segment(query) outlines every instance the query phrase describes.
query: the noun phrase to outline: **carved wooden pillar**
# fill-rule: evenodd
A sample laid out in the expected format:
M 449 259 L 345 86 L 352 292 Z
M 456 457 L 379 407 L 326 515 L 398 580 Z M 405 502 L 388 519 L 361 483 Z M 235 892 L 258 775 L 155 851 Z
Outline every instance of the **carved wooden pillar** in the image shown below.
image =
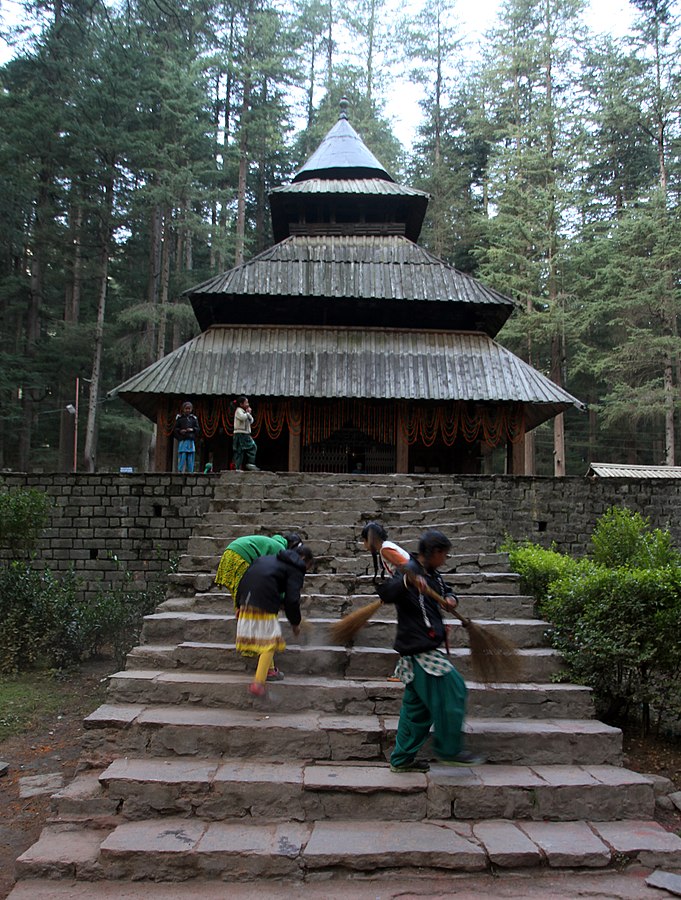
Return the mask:
M 521 427 L 521 435 L 519 439 L 512 443 L 509 440 L 510 460 L 510 474 L 517 475 L 522 475 L 527 474 L 526 469 L 526 446 L 525 448 L 526 438 L 524 422 Z
M 292 414 L 289 419 L 289 437 L 288 460 L 288 471 L 293 472 L 297 472 L 301 471 L 301 440 L 302 424 L 300 403 L 291 400 Z M 297 423 L 292 429 L 291 425 L 291 421 Z
M 396 433 L 395 437 L 396 447 L 396 474 L 404 474 L 408 473 L 408 460 L 409 452 L 406 433 L 405 409 L 403 403 L 397 404 L 396 425 Z

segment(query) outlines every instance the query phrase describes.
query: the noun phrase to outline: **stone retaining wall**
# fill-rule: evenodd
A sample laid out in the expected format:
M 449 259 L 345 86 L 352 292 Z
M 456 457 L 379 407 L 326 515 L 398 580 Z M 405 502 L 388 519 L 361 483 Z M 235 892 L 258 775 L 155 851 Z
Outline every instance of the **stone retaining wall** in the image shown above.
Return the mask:
M 208 509 L 219 476 L 164 474 L 51 474 L 30 475 L 11 473 L 0 476 L 8 488 L 31 487 L 43 490 L 55 500 L 50 524 L 38 546 L 38 564 L 58 572 L 74 566 L 88 593 L 122 580 L 127 569 L 141 585 L 163 581 L 171 563 L 184 552 L 195 524 Z M 467 490 L 482 522 L 498 544 L 507 535 L 517 539 L 529 539 L 547 546 L 554 542 L 559 550 L 580 554 L 587 552 L 594 522 L 611 505 L 624 505 L 649 517 L 655 526 L 671 529 L 676 545 L 681 547 L 681 480 L 587 479 L 580 477 L 559 479 L 522 476 L 457 476 L 455 482 Z
M 650 518 L 652 526 L 670 530 L 676 546 L 681 548 L 681 479 L 643 479 L 627 478 L 588 479 L 584 477 L 572 477 L 560 479 L 525 476 L 462 476 L 457 480 L 469 493 L 477 509 L 478 517 L 501 542 L 506 534 L 515 539 L 527 539 L 547 547 L 555 542 L 558 550 L 579 555 L 587 554 L 595 521 L 611 506 L 623 506 Z
M 201 475 L 157 474 L 43 474 L 37 475 L 3 474 L 0 479 L 9 488 L 33 488 L 45 491 L 53 500 L 54 505 L 50 523 L 38 546 L 37 564 L 58 572 L 66 570 L 72 565 L 83 582 L 85 594 L 90 594 L 110 584 L 122 582 L 127 570 L 141 586 L 163 581 L 172 564 L 185 549 L 195 525 L 206 512 L 214 493 L 214 477 Z

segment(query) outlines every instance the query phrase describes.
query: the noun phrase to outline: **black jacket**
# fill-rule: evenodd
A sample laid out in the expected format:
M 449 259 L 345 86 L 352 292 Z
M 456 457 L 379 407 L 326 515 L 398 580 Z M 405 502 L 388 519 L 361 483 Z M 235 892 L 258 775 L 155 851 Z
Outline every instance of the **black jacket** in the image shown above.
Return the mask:
M 193 414 L 188 415 L 178 414 L 176 417 L 174 429 L 174 436 L 178 441 L 185 440 L 193 440 L 196 442 L 200 436 L 200 426 L 197 416 Z M 189 433 L 180 433 L 185 429 L 190 429 Z
M 398 574 L 386 582 L 377 585 L 377 591 L 383 602 L 395 604 L 397 612 L 397 630 L 394 648 L 399 654 L 408 656 L 436 649 L 445 641 L 445 628 L 440 607 L 434 599 L 426 595 L 420 595 L 417 588 L 405 586 L 403 576 Z M 452 596 L 453 593 L 436 570 L 428 571 L 423 568 L 416 558 L 412 557 L 405 568 L 412 572 L 425 578 L 429 586 L 443 597 Z
M 241 579 L 237 592 L 236 604 L 239 608 L 250 606 L 267 613 L 278 613 L 282 606 L 290 623 L 295 626 L 301 623 L 300 594 L 306 571 L 305 563 L 294 550 L 280 550 L 276 556 L 265 556 L 255 559 Z

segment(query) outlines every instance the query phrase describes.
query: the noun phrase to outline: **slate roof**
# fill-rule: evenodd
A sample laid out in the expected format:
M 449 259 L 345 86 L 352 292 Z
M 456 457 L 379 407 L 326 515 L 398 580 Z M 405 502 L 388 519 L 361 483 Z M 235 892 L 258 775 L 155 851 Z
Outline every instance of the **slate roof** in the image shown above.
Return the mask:
M 588 477 L 609 478 L 664 479 L 681 479 L 681 466 L 659 466 L 612 464 L 592 462 L 586 474 Z
M 188 290 L 188 294 L 267 295 L 346 298 L 440 301 L 498 305 L 508 309 L 509 314 L 516 307 L 511 299 L 456 269 L 403 236 L 394 235 L 386 237 L 339 235 L 292 236 L 257 255 L 249 261 L 212 278 Z
M 118 395 L 153 420 L 159 395 L 206 396 L 230 396 L 240 392 L 258 397 L 367 398 L 391 400 L 521 402 L 526 404 L 528 430 L 571 406 L 583 406 L 578 400 L 485 334 L 391 329 L 364 330 L 348 328 L 250 327 L 214 326 L 114 389 L 109 396 Z
M 367 147 L 343 114 L 327 134 L 317 149 L 296 174 L 293 179 L 293 183 L 320 176 L 325 178 L 344 177 L 363 177 L 383 179 L 389 181 L 394 181 L 375 156 Z

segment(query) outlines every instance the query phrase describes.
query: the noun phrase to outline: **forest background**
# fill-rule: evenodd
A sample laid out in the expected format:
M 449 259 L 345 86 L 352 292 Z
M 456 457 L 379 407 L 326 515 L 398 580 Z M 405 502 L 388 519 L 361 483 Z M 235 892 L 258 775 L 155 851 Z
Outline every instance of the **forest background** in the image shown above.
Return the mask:
M 567 474 L 582 474 L 590 460 L 673 465 L 679 461 L 681 378 L 680 301 L 681 71 L 679 5 L 671 0 L 631 0 L 632 28 L 619 38 L 592 33 L 585 25 L 585 0 L 502 0 L 496 22 L 472 54 L 465 50 L 456 1 L 426 0 L 399 13 L 384 0 L 123 0 L 25 0 L 20 24 L 5 33 L 16 55 L 0 68 L 0 467 L 30 471 L 71 470 L 74 464 L 73 405 L 80 392 L 79 470 L 147 468 L 153 437 L 152 424 L 106 391 L 191 338 L 199 330 L 183 290 L 251 257 L 272 243 L 267 191 L 289 180 L 337 119 L 340 98 L 349 97 L 351 124 L 394 178 L 432 194 L 421 240 L 430 251 L 517 300 L 518 310 L 497 339 L 588 404 L 589 412 L 565 415 Z M 421 119 L 409 151 L 396 138 L 385 109 L 405 75 L 422 93 Z M 553 428 L 550 424 L 535 430 L 537 473 L 553 473 Z

